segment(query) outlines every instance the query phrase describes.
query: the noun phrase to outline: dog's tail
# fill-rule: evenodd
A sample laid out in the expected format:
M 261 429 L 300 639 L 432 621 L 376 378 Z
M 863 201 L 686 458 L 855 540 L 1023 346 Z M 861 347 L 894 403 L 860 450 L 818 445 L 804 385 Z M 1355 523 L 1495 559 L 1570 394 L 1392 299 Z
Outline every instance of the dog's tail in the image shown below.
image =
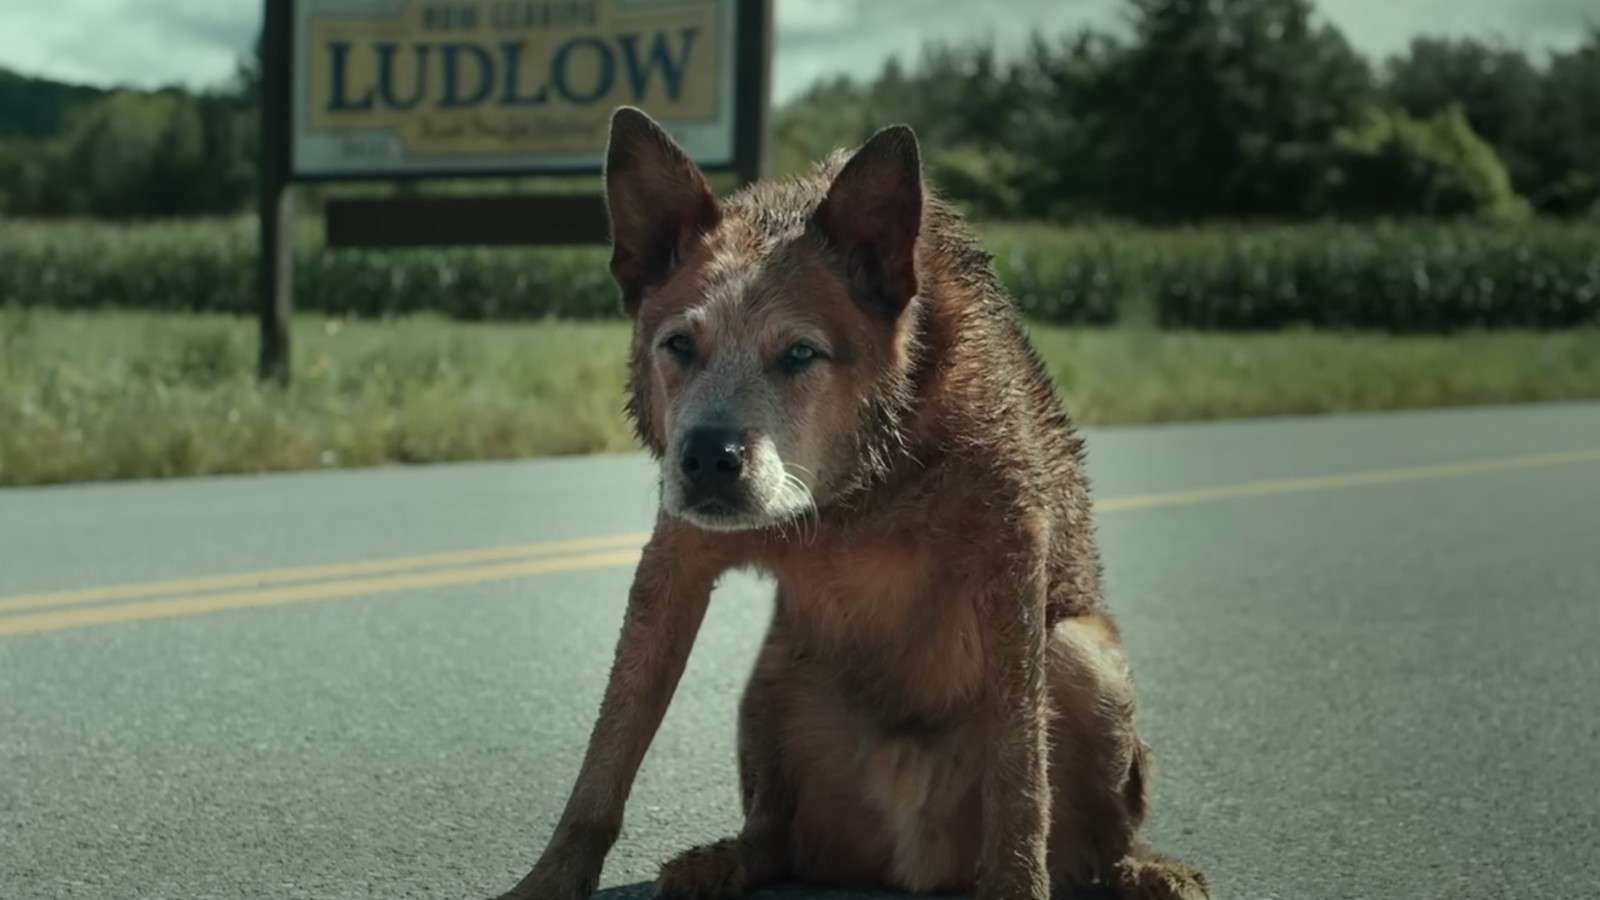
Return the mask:
M 1142 842 L 1136 841 L 1124 858 L 1114 865 L 1111 875 L 1111 886 L 1119 900 L 1209 900 L 1211 895 L 1208 881 L 1202 873 L 1176 859 L 1156 851 Z M 1149 747 L 1140 740 L 1137 746 L 1127 782 L 1124 787 L 1124 801 L 1132 822 L 1137 826 L 1146 814 L 1148 802 L 1148 783 L 1152 759 Z

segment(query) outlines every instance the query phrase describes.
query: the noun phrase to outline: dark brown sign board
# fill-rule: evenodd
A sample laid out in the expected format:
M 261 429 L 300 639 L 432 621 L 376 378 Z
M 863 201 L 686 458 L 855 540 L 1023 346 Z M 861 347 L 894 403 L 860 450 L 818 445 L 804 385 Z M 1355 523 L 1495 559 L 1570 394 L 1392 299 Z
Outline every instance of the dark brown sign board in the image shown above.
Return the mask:
M 707 172 L 730 172 L 743 184 L 759 178 L 763 168 L 772 17 L 769 0 L 265 0 L 260 282 L 263 378 L 288 379 L 292 183 L 600 174 L 610 114 L 619 105 L 639 106 L 654 116 Z M 563 194 L 331 199 L 325 203 L 327 245 L 372 247 L 604 243 L 609 237 L 603 199 L 595 194 Z

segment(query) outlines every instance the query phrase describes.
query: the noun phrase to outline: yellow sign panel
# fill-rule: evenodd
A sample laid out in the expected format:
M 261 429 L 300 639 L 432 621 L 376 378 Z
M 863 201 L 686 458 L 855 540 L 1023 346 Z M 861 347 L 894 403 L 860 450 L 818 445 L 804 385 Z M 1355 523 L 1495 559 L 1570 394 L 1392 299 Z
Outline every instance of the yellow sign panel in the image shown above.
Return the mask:
M 586 169 L 600 164 L 610 113 L 618 105 L 641 106 L 663 123 L 705 165 L 732 162 L 734 137 L 734 61 L 735 3 L 731 0 L 595 0 L 588 2 L 530 2 L 526 0 L 300 0 L 296 8 L 294 169 L 300 175 L 445 174 L 496 171 Z

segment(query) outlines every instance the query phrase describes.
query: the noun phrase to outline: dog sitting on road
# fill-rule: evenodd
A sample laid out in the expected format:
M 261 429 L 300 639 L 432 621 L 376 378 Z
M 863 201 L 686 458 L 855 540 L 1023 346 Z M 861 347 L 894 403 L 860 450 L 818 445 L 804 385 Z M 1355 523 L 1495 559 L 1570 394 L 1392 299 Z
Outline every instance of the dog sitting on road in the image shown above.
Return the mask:
M 778 881 L 930 891 L 975 891 L 979 900 L 1019 900 L 1096 884 L 1137 900 L 1209 897 L 1202 875 L 1143 846 L 1135 834 L 1146 813 L 1150 755 L 1134 729 L 1134 693 L 1116 629 L 1104 605 L 1082 446 L 990 263 L 956 213 L 923 187 L 918 144 L 910 128 L 894 126 L 793 180 L 758 183 L 719 202 L 688 156 L 643 112 L 624 108 L 613 117 L 605 174 L 613 237 L 612 270 L 633 323 L 630 411 L 640 436 L 661 464 L 661 513 L 637 570 L 609 683 L 577 782 L 545 853 L 508 898 L 580 900 L 595 890 L 604 858 L 619 833 L 628 791 L 682 673 L 717 577 L 735 567 L 766 572 L 777 581 L 776 611 L 739 709 L 738 758 L 744 825 L 739 836 L 688 851 L 662 867 L 657 889 L 661 898 L 733 898 Z

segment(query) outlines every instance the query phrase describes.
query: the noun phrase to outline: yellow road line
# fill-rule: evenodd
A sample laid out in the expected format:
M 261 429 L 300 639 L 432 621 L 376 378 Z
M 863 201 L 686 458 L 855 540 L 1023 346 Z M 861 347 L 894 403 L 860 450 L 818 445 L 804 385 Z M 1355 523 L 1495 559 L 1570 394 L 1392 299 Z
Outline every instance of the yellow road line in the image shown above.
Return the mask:
M 1600 462 L 1600 450 L 1585 450 L 1562 453 L 1532 454 L 1512 457 L 1358 472 L 1334 475 L 1277 479 L 1206 488 L 1108 498 L 1095 503 L 1096 512 L 1120 512 L 1189 505 L 1223 500 L 1461 477 L 1481 474 Z
M 639 549 L 542 559 L 467 568 L 413 573 L 172 599 L 81 609 L 62 610 L 0 618 L 0 637 L 41 633 L 88 626 L 168 618 L 239 609 L 286 605 L 338 598 L 342 599 L 383 593 L 482 583 L 557 573 L 633 565 L 639 560 Z
M 218 591 L 404 571 L 494 562 L 533 556 L 545 557 L 587 551 L 642 546 L 649 535 L 640 533 L 425 554 L 347 563 L 308 566 L 242 573 L 0 597 L 0 614 L 26 610 Z
M 358 562 L 25 595 L 0 598 L 0 613 L 35 610 L 21 615 L 0 615 L 0 637 L 48 632 L 81 627 L 468 584 L 631 565 L 637 561 L 646 534 L 619 535 L 419 555 Z M 1095 503 L 1097 512 L 1109 513 L 1173 507 L 1236 499 L 1441 479 L 1600 462 L 1600 449 L 1355 472 L 1335 475 L 1275 479 L 1204 488 L 1106 498 Z M 67 610 L 61 607 L 140 599 L 147 601 Z

